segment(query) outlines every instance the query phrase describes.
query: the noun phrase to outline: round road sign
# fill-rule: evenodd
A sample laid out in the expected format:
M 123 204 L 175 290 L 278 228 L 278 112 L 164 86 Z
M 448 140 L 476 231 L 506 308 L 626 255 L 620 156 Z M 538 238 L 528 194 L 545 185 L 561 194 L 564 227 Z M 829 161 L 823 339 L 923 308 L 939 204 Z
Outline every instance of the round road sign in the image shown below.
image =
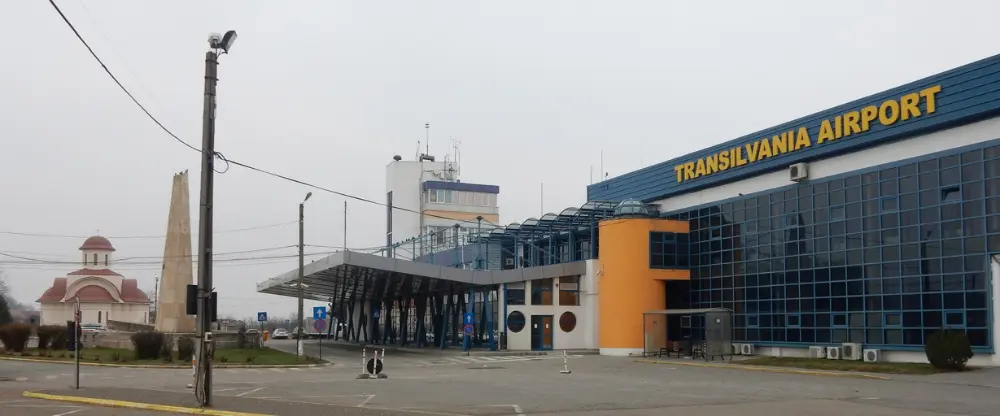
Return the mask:
M 464 327 L 464 331 L 466 335 L 470 335 L 473 333 L 474 329 L 473 325 L 465 325 Z
M 325 320 L 321 319 L 318 319 L 314 321 L 313 327 L 315 331 L 320 332 L 324 331 L 325 330 L 327 325 Z
M 366 369 L 369 374 L 373 374 L 378 375 L 383 371 L 383 364 L 381 359 L 369 358 L 369 359 L 366 365 Z

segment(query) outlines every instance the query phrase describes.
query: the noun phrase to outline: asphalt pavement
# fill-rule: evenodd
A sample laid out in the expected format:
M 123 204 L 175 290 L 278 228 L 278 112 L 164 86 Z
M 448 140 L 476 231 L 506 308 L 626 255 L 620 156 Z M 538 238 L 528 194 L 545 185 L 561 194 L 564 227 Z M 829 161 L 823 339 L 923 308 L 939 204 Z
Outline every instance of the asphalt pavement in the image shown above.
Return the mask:
M 457 354 L 386 353 L 386 380 L 357 380 L 361 356 L 347 350 L 331 352 L 336 365 L 291 371 L 224 369 L 215 370 L 214 393 L 216 408 L 279 415 L 374 414 L 393 415 L 416 414 L 477 415 L 548 415 L 565 414 L 632 416 L 672 414 L 726 416 L 753 416 L 757 415 L 918 416 L 943 415 L 995 416 L 1000 405 L 1000 370 L 982 370 L 970 373 L 932 376 L 891 376 L 889 381 L 695 367 L 682 364 L 641 364 L 631 359 L 588 355 L 567 359 L 571 374 L 563 374 L 563 360 L 549 357 L 522 361 L 502 360 L 417 366 L 421 362 L 453 357 Z M 173 405 L 196 406 L 192 391 L 184 386 L 191 380 L 189 370 L 155 370 L 114 368 L 84 369 L 94 374 L 83 379 L 84 388 L 78 392 L 67 388 L 66 379 L 43 376 L 73 368 L 62 364 L 0 362 L 0 376 L 27 377 L 24 381 L 0 381 L 0 391 L 15 392 L 32 390 L 63 394 L 77 394 L 131 401 L 155 401 Z M 57 408 L 14 407 L 36 401 L 0 404 L 0 415 L 58 415 Z M 144 414 L 123 412 L 113 413 L 87 407 L 74 414 Z M 0 401 L 22 399 L 17 396 L 0 397 Z

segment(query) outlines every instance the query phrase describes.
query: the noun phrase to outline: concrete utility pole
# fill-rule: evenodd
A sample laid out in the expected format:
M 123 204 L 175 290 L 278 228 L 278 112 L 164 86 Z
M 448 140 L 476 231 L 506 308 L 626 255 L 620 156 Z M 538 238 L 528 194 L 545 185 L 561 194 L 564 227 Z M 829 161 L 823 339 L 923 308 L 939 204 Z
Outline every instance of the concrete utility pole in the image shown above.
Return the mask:
M 214 162 L 215 154 L 214 147 L 218 56 L 222 53 L 228 53 L 237 36 L 235 31 L 227 31 L 225 35 L 211 34 L 208 40 L 211 49 L 206 52 L 205 59 L 202 153 L 199 222 L 197 333 L 201 344 L 198 360 L 201 377 L 197 377 L 196 395 L 201 405 L 207 407 L 211 407 L 211 353 L 212 345 L 211 326 L 213 314 L 211 300 L 211 294 L 213 290 L 212 275 L 214 181 Z
M 302 342 L 304 330 L 303 326 L 304 324 L 303 312 L 304 306 L 304 291 L 303 287 L 304 273 L 304 204 L 311 197 L 312 193 L 308 192 L 303 200 L 299 205 L 299 244 L 298 248 L 299 252 L 299 261 L 297 285 L 298 308 L 297 315 L 298 326 L 296 338 L 297 356 L 301 358 L 304 354 Z

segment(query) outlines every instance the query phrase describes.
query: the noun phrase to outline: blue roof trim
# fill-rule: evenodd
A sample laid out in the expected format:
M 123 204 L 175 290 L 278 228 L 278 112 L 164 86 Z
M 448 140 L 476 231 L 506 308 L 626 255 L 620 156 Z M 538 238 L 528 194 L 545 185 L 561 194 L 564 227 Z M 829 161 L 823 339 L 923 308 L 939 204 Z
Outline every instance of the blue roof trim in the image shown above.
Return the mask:
M 587 191 L 588 200 L 620 201 L 631 198 L 649 202 L 785 168 L 791 164 L 830 157 L 930 132 L 973 122 L 1000 114 L 1000 54 L 985 59 L 792 121 L 690 154 L 588 186 Z M 870 105 L 876 105 L 888 99 L 892 99 L 939 84 L 942 90 L 936 95 L 937 111 L 887 126 L 876 123 L 867 131 L 824 144 L 815 144 L 821 121 Z M 674 167 L 725 150 L 745 145 L 805 125 L 814 144 L 809 148 L 783 154 L 695 179 L 678 182 Z
M 455 182 L 433 181 L 425 181 L 423 184 L 423 190 L 435 189 L 459 191 L 476 192 L 492 194 L 499 194 L 500 190 L 499 186 L 494 185 L 478 184 Z

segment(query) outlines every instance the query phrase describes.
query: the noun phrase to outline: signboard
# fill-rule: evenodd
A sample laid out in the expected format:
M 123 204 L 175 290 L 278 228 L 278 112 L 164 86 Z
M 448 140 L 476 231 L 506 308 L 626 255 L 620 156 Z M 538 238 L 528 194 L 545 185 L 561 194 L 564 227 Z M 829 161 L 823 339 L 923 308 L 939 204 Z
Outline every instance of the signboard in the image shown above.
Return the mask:
M 383 363 L 381 359 L 369 358 L 366 364 L 366 369 L 369 374 L 378 375 L 382 373 L 383 369 Z
M 321 319 L 316 319 L 313 324 L 313 327 L 315 331 L 319 332 L 323 332 L 326 328 L 327 325 L 325 320 Z
M 318 320 L 321 319 L 326 319 L 326 307 L 324 306 L 315 306 L 317 307 L 313 307 L 313 318 Z
M 466 324 L 464 327 L 464 331 L 466 335 L 472 335 L 474 329 L 473 325 L 469 324 Z
M 474 322 L 474 313 L 470 312 L 466 312 L 464 315 L 464 324 L 467 325 L 472 325 Z
M 380 317 L 380 309 L 377 309 L 377 307 L 374 311 L 374 318 L 377 319 Z
M 260 322 L 266 322 L 268 319 L 267 312 L 258 312 L 257 315 L 257 321 Z

